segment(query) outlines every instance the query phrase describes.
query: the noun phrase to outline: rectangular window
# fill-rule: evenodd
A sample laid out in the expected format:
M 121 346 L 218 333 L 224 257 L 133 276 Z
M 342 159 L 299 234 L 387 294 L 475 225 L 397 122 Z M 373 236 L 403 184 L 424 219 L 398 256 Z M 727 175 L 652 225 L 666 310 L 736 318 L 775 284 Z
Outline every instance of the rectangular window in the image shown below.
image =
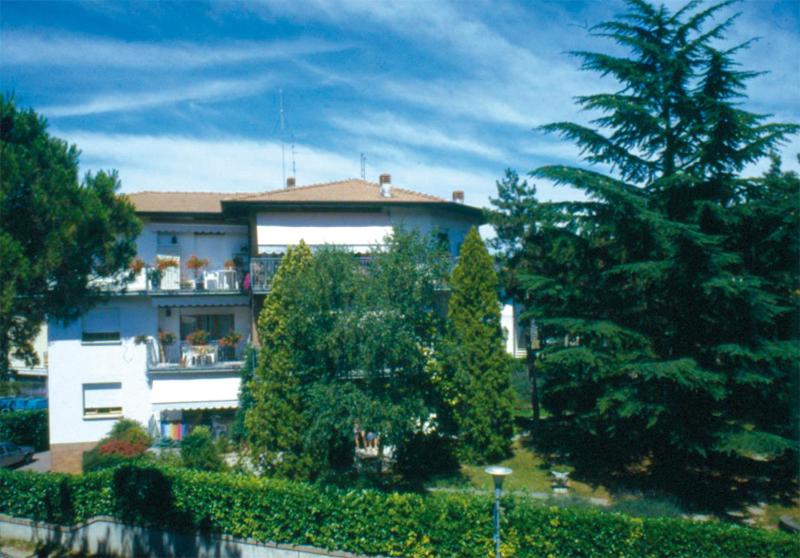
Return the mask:
M 218 340 L 234 330 L 234 314 L 213 314 L 211 315 L 181 315 L 180 326 L 180 336 L 183 341 L 191 333 L 198 330 L 208 331 L 210 340 Z
M 119 309 L 115 308 L 109 308 L 105 309 L 92 309 L 83 316 L 82 323 L 82 335 L 81 340 L 85 343 L 115 343 L 120 341 L 120 322 Z
M 83 409 L 84 417 L 90 418 L 118 417 L 122 416 L 121 382 L 107 382 L 105 383 L 99 383 L 83 384 Z

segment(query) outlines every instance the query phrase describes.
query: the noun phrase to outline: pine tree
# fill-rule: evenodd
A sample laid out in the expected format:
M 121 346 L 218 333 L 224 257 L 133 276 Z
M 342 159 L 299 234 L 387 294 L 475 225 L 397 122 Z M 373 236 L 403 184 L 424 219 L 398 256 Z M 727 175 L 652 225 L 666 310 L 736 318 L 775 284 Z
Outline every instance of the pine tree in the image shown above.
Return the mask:
M 588 168 L 546 165 L 531 174 L 582 190 L 589 201 L 532 205 L 538 223 L 510 238 L 508 260 L 518 267 L 514 275 L 549 343 L 540 356 L 547 383 L 544 403 L 559 417 L 569 421 L 571 432 L 582 433 L 598 453 L 635 459 L 648 455 L 656 466 L 684 465 L 695 458 L 723 452 L 780 453 L 795 447 L 784 426 L 789 420 L 783 412 L 769 420 L 742 396 L 761 393 L 760 405 L 774 403 L 776 393 L 789 388 L 791 350 L 786 329 L 779 333 L 775 325 L 794 311 L 784 291 L 781 299 L 768 277 L 770 264 L 759 270 L 748 264 L 743 230 L 750 225 L 751 202 L 771 186 L 737 179 L 744 166 L 765 156 L 798 126 L 765 122 L 767 118 L 746 111 L 739 105 L 749 73 L 735 70 L 734 54 L 743 46 L 721 52 L 713 46 L 735 18 L 706 27 L 729 2 L 704 8 L 695 0 L 674 13 L 641 0 L 630 0 L 628 13 L 593 30 L 628 50 L 629 58 L 593 52 L 577 52 L 585 69 L 615 78 L 622 86 L 617 92 L 578 97 L 580 106 L 603 113 L 588 126 L 563 121 L 543 127 L 577 143 L 587 163 L 612 167 L 608 174 Z M 500 222 L 514 218 L 508 208 L 495 201 Z M 776 236 L 786 235 L 787 223 L 775 218 Z
M 301 399 L 299 378 L 301 351 L 297 344 L 298 336 L 295 330 L 299 316 L 303 315 L 298 306 L 302 294 L 299 290 L 297 280 L 311 265 L 313 258 L 309 247 L 302 242 L 298 246 L 289 248 L 272 281 L 270 290 L 258 319 L 258 328 L 261 345 L 255 377 L 251 387 L 254 403 L 246 413 L 245 421 L 252 453 L 260 458 L 265 472 L 273 477 L 304 478 L 308 473 L 309 461 L 303 450 L 303 436 L 306 430 Z
M 451 400 L 458 432 L 461 458 L 470 462 L 483 462 L 496 460 L 508 455 L 513 430 L 512 397 L 510 385 L 510 362 L 504 348 L 504 339 L 500 323 L 500 306 L 496 291 L 498 281 L 492 259 L 476 229 L 472 228 L 466 237 L 460 251 L 459 261 L 452 273 L 451 286 L 452 292 L 448 308 L 449 332 L 448 369 L 456 397 Z

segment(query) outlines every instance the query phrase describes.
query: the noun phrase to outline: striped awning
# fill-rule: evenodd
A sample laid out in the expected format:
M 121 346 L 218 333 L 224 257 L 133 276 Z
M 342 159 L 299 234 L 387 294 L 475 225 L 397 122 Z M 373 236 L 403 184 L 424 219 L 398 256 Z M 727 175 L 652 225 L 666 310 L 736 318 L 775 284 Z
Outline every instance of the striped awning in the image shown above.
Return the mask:
M 229 400 L 225 401 L 206 401 L 186 402 L 156 403 L 152 405 L 153 413 L 160 413 L 164 411 L 177 411 L 200 410 L 233 410 L 238 408 L 238 400 Z
M 250 302 L 248 295 L 221 295 L 201 294 L 192 292 L 185 295 L 167 296 L 157 296 L 152 298 L 152 305 L 156 307 L 209 307 L 232 306 L 249 306 Z

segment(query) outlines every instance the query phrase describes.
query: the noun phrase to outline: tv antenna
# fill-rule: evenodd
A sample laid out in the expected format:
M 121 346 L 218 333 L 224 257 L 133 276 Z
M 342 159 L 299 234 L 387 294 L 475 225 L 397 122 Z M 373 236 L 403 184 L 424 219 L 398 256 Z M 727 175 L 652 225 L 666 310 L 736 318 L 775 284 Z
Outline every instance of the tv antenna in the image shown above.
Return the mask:
M 283 102 L 283 93 L 282 89 L 279 89 L 279 109 L 280 125 L 281 139 L 282 161 L 282 188 L 286 183 L 286 173 L 285 150 L 285 122 Z
M 366 169 L 366 157 L 363 151 L 360 155 L 361 173 L 361 179 L 365 181 Z

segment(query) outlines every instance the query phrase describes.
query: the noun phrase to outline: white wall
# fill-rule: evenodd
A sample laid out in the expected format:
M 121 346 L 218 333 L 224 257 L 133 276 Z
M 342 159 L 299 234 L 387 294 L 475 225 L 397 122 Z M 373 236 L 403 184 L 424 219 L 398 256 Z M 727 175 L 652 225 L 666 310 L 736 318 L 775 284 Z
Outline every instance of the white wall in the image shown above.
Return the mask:
M 270 247 L 276 246 L 297 245 L 302 238 L 306 244 L 313 245 L 331 244 L 363 247 L 367 249 L 371 246 L 384 243 L 384 238 L 392 232 L 393 227 L 401 226 L 407 229 L 416 229 L 426 233 L 437 232 L 447 232 L 450 240 L 450 250 L 455 255 L 473 221 L 462 215 L 425 208 L 397 207 L 370 212 L 260 212 L 256 216 L 257 242 L 262 251 L 270 251 Z
M 82 322 L 80 318 L 65 326 L 54 322 L 49 323 L 49 412 L 51 444 L 97 441 L 107 434 L 116 419 L 83 417 L 83 383 L 121 382 L 123 415 L 147 425 L 151 412 L 148 379 L 146 373 L 146 350 L 144 345 L 137 345 L 133 342 L 136 335 L 151 334 L 157 330 L 157 313 L 147 297 L 117 297 L 100 307 L 120 309 L 121 342 L 112 344 L 90 345 L 81 343 Z
M 240 379 L 237 372 L 227 376 L 180 371 L 181 377 L 167 376 L 153 377 L 151 400 L 154 405 L 160 404 L 206 402 L 224 402 L 238 407 L 238 398 Z

